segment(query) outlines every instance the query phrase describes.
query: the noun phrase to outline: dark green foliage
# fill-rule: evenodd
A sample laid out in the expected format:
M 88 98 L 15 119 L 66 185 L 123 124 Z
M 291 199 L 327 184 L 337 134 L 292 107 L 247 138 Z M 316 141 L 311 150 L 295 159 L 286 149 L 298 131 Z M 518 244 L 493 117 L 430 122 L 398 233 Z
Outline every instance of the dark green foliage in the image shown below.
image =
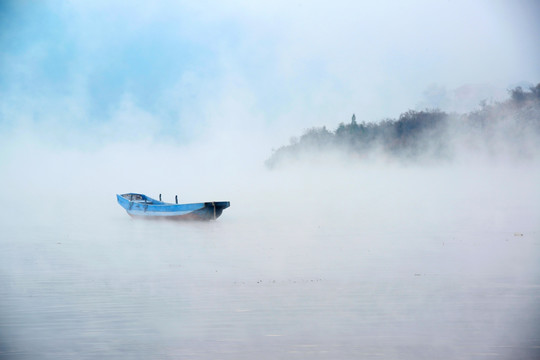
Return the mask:
M 410 110 L 404 113 L 396 120 L 388 119 L 375 123 L 357 122 L 354 113 L 349 124 L 340 123 L 334 132 L 328 131 L 326 127 L 309 129 L 296 141 L 290 145 L 279 148 L 265 163 L 271 168 L 286 158 L 296 158 L 305 153 L 314 153 L 334 149 L 357 155 L 361 158 L 375 150 L 396 159 L 415 161 L 422 159 L 431 159 L 450 158 L 458 142 L 472 148 L 482 146 L 492 149 L 496 147 L 502 148 L 515 147 L 517 153 L 523 152 L 520 143 L 526 136 L 529 141 L 531 134 L 540 140 L 540 84 L 525 91 L 520 86 L 509 91 L 510 97 L 507 101 L 488 105 L 484 102 L 479 110 L 464 115 L 448 114 L 437 109 L 420 111 Z M 501 141 L 505 143 L 502 147 Z
M 529 88 L 529 92 L 523 90 L 521 86 L 519 86 L 513 89 L 509 90 L 509 92 L 511 96 L 512 101 L 517 102 L 523 102 L 529 100 L 539 100 L 540 98 L 540 82 L 538 85 Z
M 300 137 L 300 142 L 306 145 L 321 146 L 325 146 L 331 143 L 333 138 L 333 134 L 326 129 L 326 127 L 318 128 L 313 128 L 307 130 L 305 134 Z

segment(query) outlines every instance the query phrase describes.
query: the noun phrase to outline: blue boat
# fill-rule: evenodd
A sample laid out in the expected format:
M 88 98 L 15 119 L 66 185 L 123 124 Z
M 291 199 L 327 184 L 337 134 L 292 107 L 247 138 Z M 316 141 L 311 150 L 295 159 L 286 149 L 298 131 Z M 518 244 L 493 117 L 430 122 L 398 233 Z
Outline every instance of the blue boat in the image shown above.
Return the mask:
M 183 204 L 174 204 L 161 201 L 161 195 L 159 200 L 153 199 L 143 194 L 130 193 L 117 195 L 117 201 L 127 212 L 131 216 L 135 218 L 156 219 L 187 220 L 215 220 L 221 215 L 224 209 L 230 207 L 230 202 L 226 201 Z

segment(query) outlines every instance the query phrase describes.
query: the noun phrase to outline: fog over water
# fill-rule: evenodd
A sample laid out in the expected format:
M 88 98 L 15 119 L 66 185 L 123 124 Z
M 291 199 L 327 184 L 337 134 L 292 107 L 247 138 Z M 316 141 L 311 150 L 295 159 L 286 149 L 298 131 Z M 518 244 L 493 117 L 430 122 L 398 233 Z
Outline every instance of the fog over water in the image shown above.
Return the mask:
M 2 167 L 5 202 L 11 206 L 2 207 L 1 297 L 1 359 L 137 358 L 192 359 L 304 358 L 475 359 L 486 357 L 535 359 L 539 352 L 540 296 L 540 191 L 540 171 L 536 163 L 517 164 L 480 162 L 434 166 L 407 166 L 378 163 L 346 166 L 330 156 L 315 165 L 299 164 L 276 171 L 238 164 L 233 171 L 216 164 L 214 176 L 197 177 L 197 159 L 189 148 L 137 148 L 126 144 L 97 151 L 79 152 L 37 147 L 31 157 L 23 156 L 19 146 L 13 145 Z M 216 222 L 188 223 L 134 221 L 115 202 L 115 192 L 139 191 L 171 201 L 177 192 L 183 201 L 230 200 L 231 205 Z
M 427 161 L 399 161 L 399 152 L 308 151 L 295 160 L 284 155 L 272 171 L 264 163 L 291 139 L 314 127 L 336 128 L 356 114 L 358 125 L 397 117 L 408 110 L 439 109 L 455 119 L 480 108 L 494 110 L 488 119 L 499 119 L 497 102 L 507 98 L 509 88 L 539 84 L 538 3 L 526 0 L 511 2 L 476 1 L 336 2 L 167 1 L 149 2 L 95 1 L 88 3 L 47 0 L 39 2 L 9 1 L 0 2 L 0 188 L 0 359 L 485 359 L 540 359 L 540 148 L 534 130 L 539 109 L 522 100 L 524 126 L 515 126 L 511 105 L 500 124 L 485 132 L 464 126 L 449 127 L 444 143 L 457 152 L 438 158 L 433 151 Z M 116 202 L 116 193 L 137 192 L 169 202 L 231 201 L 231 206 L 214 222 L 135 221 Z M 426 149 L 438 149 L 440 138 L 427 136 Z

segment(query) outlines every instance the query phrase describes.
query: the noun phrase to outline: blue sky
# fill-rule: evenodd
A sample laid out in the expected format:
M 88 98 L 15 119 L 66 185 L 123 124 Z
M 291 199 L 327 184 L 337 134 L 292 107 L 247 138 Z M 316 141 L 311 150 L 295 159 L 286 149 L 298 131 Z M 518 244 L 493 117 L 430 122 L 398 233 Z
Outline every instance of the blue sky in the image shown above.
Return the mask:
M 181 143 L 198 142 L 218 134 L 268 135 L 263 146 L 279 146 L 308 127 L 326 125 L 332 128 L 355 113 L 360 121 L 376 121 L 415 108 L 440 107 L 448 111 L 473 109 L 481 99 L 499 99 L 509 87 L 519 84 L 540 82 L 539 7 L 534 1 L 384 1 L 380 2 L 328 1 L 161 1 L 150 4 L 142 1 L 78 1 L 3 1 L 0 10 L 0 119 L 2 131 L 30 132 L 70 146 L 87 143 L 100 144 L 128 138 L 136 141 L 147 137 Z

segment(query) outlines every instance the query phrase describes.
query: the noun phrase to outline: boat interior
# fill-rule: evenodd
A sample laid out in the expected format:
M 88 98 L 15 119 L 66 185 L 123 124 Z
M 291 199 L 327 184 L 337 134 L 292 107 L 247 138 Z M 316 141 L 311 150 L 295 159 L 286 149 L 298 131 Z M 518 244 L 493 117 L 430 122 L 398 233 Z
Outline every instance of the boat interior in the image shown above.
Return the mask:
M 159 202 L 144 195 L 140 194 L 129 193 L 127 194 L 122 194 L 121 196 L 126 199 L 130 201 L 138 203 L 153 204 L 159 204 L 162 202 Z

